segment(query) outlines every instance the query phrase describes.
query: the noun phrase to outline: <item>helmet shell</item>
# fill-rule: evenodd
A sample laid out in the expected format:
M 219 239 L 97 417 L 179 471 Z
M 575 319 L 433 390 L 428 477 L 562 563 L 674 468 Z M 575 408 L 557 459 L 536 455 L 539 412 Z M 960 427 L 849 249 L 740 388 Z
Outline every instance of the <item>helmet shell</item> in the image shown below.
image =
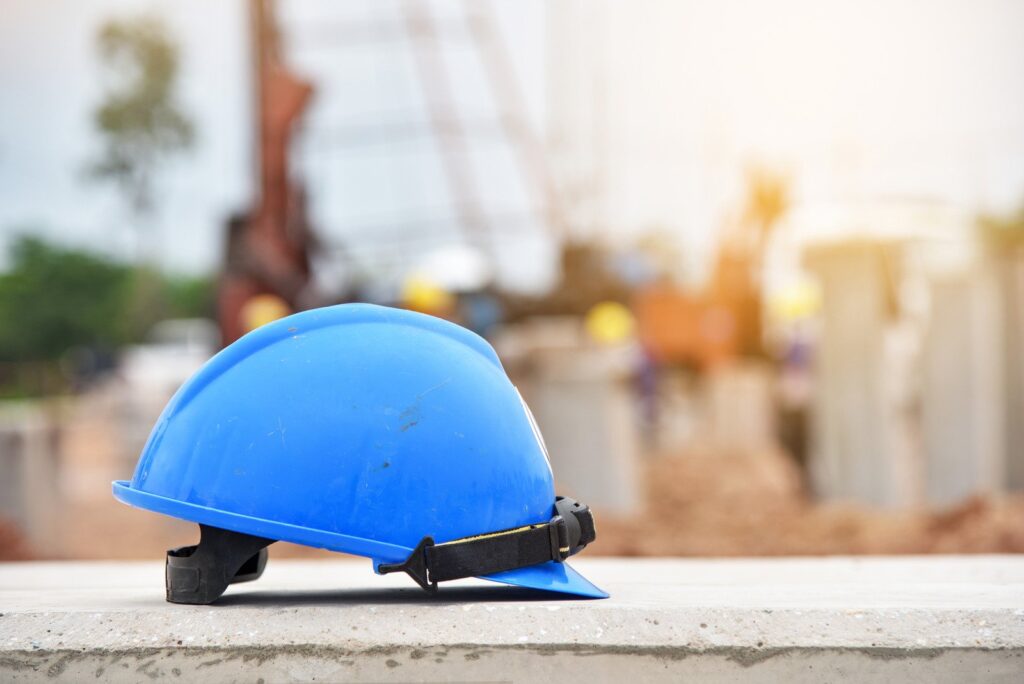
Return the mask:
M 347 304 L 298 313 L 257 329 L 216 355 L 173 396 L 151 433 L 130 483 L 114 483 L 114 495 L 127 503 L 186 519 L 250 534 L 367 556 L 378 563 L 401 561 L 425 534 L 439 542 L 545 521 L 551 517 L 555 495 L 549 461 L 527 408 L 505 373 L 495 352 L 482 338 L 454 324 L 422 314 L 366 304 Z

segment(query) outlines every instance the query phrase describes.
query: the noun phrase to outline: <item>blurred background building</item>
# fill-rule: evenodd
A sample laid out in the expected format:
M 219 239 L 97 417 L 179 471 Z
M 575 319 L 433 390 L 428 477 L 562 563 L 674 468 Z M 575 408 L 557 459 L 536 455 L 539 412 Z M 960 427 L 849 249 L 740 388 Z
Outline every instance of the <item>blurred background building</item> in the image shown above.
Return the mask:
M 129 476 L 154 420 L 175 389 L 219 348 L 265 322 L 311 307 L 358 300 L 405 307 L 455 320 L 490 339 L 538 419 L 561 487 L 599 510 L 606 554 L 746 554 L 1024 551 L 1024 80 L 1023 5 L 1012 0 L 943 3 L 701 2 L 238 0 L 217 3 L 126 0 L 10 0 L 0 26 L 0 353 L 0 558 L 150 556 L 193 536 L 186 524 L 127 510 L 110 497 L 109 482 Z M 310 553 L 282 545 L 274 553 Z

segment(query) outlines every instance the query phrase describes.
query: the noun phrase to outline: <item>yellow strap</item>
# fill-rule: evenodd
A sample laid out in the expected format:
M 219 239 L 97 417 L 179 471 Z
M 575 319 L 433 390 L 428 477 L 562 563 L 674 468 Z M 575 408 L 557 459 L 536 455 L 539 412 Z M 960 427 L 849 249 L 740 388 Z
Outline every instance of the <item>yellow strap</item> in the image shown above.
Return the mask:
M 439 544 L 436 546 L 458 544 L 472 541 L 517 533 L 532 529 L 544 527 L 547 523 L 528 525 L 516 528 L 466 537 Z

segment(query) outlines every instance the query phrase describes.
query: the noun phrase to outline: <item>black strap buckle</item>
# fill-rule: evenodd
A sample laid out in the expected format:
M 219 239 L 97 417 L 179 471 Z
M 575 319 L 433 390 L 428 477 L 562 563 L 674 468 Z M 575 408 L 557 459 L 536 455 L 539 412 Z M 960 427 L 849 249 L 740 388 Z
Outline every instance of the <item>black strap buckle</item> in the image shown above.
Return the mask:
M 556 515 L 551 519 L 550 524 L 558 529 L 558 544 L 556 548 L 554 534 L 552 538 L 552 559 L 561 562 L 579 551 L 594 539 L 584 534 L 584 523 L 589 521 L 589 525 L 593 528 L 592 515 L 587 506 L 567 497 L 557 496 L 555 503 Z
M 419 584 L 422 588 L 430 593 L 437 593 L 438 583 L 430 579 L 427 555 L 427 549 L 435 545 L 432 536 L 424 536 L 404 562 L 399 563 L 379 564 L 378 569 L 379 574 L 388 574 L 394 572 L 405 572 Z
M 560 563 L 568 558 L 572 549 L 569 536 L 569 527 L 564 517 L 560 515 L 555 515 L 550 520 L 548 526 L 550 545 L 551 559 Z

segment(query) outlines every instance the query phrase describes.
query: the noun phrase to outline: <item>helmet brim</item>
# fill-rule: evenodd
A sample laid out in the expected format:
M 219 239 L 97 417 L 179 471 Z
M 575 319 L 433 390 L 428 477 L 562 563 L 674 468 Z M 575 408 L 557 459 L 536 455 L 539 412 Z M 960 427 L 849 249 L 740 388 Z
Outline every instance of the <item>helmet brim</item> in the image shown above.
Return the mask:
M 554 592 L 589 598 L 608 598 L 609 594 L 591 583 L 568 564 L 549 561 L 549 562 L 480 577 L 482 579 L 515 586 Z
M 392 562 L 400 560 L 407 556 L 410 549 L 372 540 L 354 537 L 241 515 L 175 500 L 141 491 L 132 487 L 129 481 L 115 481 L 112 485 L 114 497 L 129 505 L 198 523 L 252 535 L 328 549 L 373 558 L 375 569 L 382 558 Z M 590 598 L 607 598 L 608 594 L 592 584 L 567 564 L 552 561 L 540 564 L 480 577 L 499 583 Z

